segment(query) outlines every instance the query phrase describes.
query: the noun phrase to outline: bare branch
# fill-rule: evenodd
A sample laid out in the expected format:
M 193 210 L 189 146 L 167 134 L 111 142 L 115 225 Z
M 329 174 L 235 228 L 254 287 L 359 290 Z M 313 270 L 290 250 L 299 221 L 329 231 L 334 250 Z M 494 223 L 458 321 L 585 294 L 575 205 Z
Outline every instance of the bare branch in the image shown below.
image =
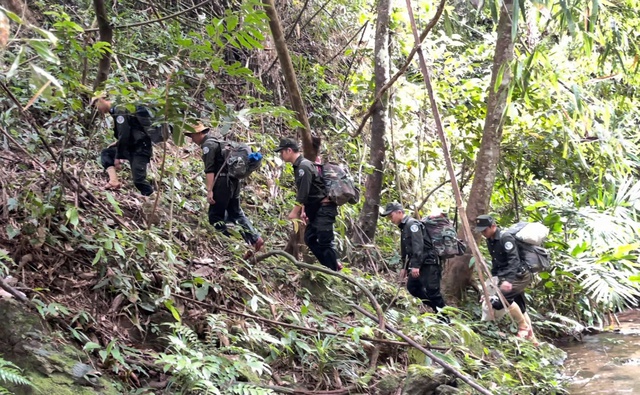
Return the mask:
M 419 41 L 410 53 L 405 63 L 389 81 L 386 85 L 382 87 L 376 96 L 368 111 L 363 118 L 359 127 L 356 131 L 351 134 L 351 137 L 355 137 L 361 133 L 366 123 L 373 113 L 377 103 L 391 86 L 397 81 L 400 76 L 404 74 L 410 65 L 414 57 L 417 52 L 419 43 L 422 43 L 428 34 L 436 25 L 443 12 L 446 0 L 441 0 L 434 16 L 429 22 L 423 32 L 421 33 Z
M 113 26 L 112 29 L 115 30 L 123 29 L 151 24 L 161 22 L 166 20 L 175 18 L 188 12 L 198 8 L 214 0 L 206 0 L 202 2 L 184 10 L 175 13 L 164 17 L 125 25 Z M 89 29 L 84 30 L 85 33 L 98 31 L 100 29 L 94 28 Z

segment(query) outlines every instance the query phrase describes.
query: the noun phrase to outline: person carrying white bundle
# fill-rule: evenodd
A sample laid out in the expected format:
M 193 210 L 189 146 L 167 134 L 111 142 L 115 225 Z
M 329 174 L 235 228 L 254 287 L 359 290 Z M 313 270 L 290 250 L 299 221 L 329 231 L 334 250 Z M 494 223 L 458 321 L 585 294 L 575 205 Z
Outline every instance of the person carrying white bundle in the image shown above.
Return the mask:
M 495 220 L 490 215 L 481 215 L 476 218 L 475 231 L 480 233 L 486 238 L 487 246 L 492 258 L 492 265 L 491 274 L 498 278 L 497 285 L 508 305 L 506 309 L 500 298 L 493 298 L 489 301 L 496 311 L 507 310 L 518 326 L 518 337 L 526 338 L 537 344 L 537 340 L 533 331 L 531 320 L 526 311 L 526 306 L 524 296 L 525 289 L 532 282 L 533 272 L 527 255 L 522 256 L 518 246 L 523 245 L 521 240 L 517 241 L 512 229 L 504 230 L 498 227 Z M 542 248 L 532 245 L 532 254 L 537 254 L 533 247 Z M 545 238 L 541 236 L 540 241 Z M 526 254 L 531 253 L 527 250 Z

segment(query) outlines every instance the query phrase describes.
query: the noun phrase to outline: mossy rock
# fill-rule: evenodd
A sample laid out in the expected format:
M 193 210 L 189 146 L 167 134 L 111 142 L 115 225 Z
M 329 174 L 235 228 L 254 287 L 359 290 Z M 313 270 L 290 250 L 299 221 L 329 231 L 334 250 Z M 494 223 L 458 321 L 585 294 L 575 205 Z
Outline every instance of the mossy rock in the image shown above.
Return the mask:
M 400 377 L 393 375 L 389 375 L 384 377 L 377 383 L 376 388 L 376 395 L 392 395 L 396 393 L 398 388 L 402 386 L 402 380 Z
M 436 372 L 433 368 L 416 365 L 411 365 L 408 370 L 408 374 L 405 380 L 402 392 L 403 395 L 435 395 L 438 388 L 444 385 L 451 384 L 452 380 L 449 376 L 443 373 Z
M 72 346 L 58 341 L 62 336 L 53 336 L 50 330 L 37 314 L 32 312 L 24 305 L 12 299 L 0 299 L 0 314 L 9 325 L 0 325 L 0 348 L 3 358 L 14 363 L 22 370 L 23 376 L 34 385 L 30 387 L 2 384 L 8 389 L 18 395 L 42 394 L 59 395 L 89 395 L 93 394 L 116 395 L 120 393 L 113 384 L 104 379 L 100 380 L 99 387 L 87 387 L 77 384 L 72 374 L 72 368 L 80 361 L 87 358 L 81 351 Z
M 341 294 L 347 294 L 351 292 L 347 289 L 342 289 L 346 286 L 342 280 L 331 278 L 328 274 L 305 272 L 300 279 L 300 286 L 312 295 L 312 301 L 322 306 L 337 315 L 344 315 L 352 311 L 352 308 L 343 300 L 337 297 L 332 289 Z M 352 287 L 352 284 L 347 285 Z
M 442 385 L 438 386 L 435 392 L 435 395 L 456 395 L 460 393 L 460 390 L 452 386 L 448 385 L 444 384 L 446 385 Z

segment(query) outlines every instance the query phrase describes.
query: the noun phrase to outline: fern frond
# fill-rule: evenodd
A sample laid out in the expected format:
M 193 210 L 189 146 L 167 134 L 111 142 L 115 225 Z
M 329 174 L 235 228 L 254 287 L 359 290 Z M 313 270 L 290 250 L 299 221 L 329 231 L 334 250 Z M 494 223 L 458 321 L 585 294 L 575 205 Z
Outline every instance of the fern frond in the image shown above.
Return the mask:
M 29 386 L 31 385 L 30 381 L 25 378 L 19 368 L 19 367 L 12 363 L 1 358 L 0 359 L 0 383 L 10 383 L 20 385 L 25 385 Z
M 270 389 L 263 388 L 259 386 L 247 383 L 237 383 L 229 388 L 229 392 L 233 394 L 242 395 L 270 395 L 275 393 Z

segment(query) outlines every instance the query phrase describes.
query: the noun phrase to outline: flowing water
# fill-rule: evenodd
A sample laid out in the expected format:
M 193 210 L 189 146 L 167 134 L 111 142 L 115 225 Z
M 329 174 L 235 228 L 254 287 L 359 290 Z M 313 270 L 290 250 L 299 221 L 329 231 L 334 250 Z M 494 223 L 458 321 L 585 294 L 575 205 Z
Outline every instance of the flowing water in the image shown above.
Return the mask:
M 570 387 L 570 395 L 618 394 L 640 394 L 640 310 L 631 310 L 619 315 L 620 327 L 613 332 L 606 332 L 595 335 L 585 336 L 582 343 L 575 343 L 562 347 L 567 353 L 567 359 L 565 363 L 565 375 L 572 377 L 572 383 Z

